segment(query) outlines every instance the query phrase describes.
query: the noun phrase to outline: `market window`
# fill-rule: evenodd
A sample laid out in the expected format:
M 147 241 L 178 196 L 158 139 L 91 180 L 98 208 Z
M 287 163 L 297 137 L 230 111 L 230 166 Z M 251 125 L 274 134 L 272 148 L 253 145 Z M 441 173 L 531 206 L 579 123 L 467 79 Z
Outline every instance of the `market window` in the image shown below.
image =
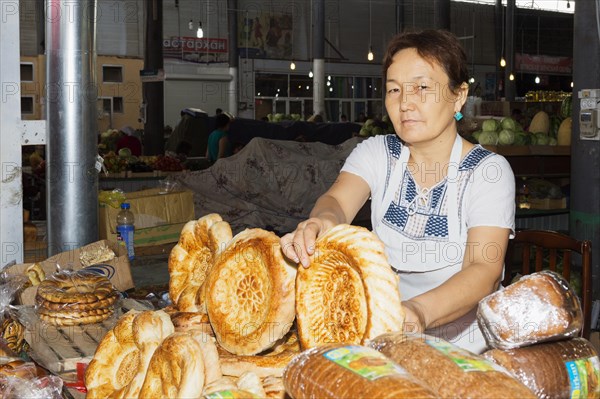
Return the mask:
M 313 81 L 306 73 L 301 75 L 290 75 L 290 97 L 313 97 Z
M 34 113 L 34 101 L 33 96 L 22 96 L 21 99 L 21 114 L 25 114 L 30 115 Z
M 104 114 L 111 114 L 112 112 L 112 102 L 110 98 L 106 98 L 102 99 L 102 107 Z
M 113 113 L 123 113 L 124 111 L 123 97 L 113 97 Z
M 352 98 L 352 83 L 353 79 L 350 77 L 337 77 L 335 76 L 330 79 L 328 76 L 326 79 L 326 97 L 333 98 Z
M 275 74 L 257 73 L 255 79 L 255 95 L 258 97 L 288 97 L 288 74 Z
M 21 63 L 20 66 L 20 71 L 21 81 L 24 82 L 33 82 L 33 75 L 34 77 L 33 69 L 33 64 L 31 63 Z
M 382 98 L 382 78 L 361 77 L 357 77 L 355 81 L 354 98 Z
M 103 83 L 123 83 L 123 66 L 112 66 L 102 65 L 103 77 Z

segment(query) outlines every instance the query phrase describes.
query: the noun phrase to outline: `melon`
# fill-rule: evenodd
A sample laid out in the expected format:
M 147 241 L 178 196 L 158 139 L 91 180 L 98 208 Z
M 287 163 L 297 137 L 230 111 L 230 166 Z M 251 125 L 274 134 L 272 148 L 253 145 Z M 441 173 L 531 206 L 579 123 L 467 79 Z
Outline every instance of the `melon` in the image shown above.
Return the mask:
M 543 133 L 547 135 L 550 129 L 550 119 L 547 113 L 543 111 L 538 111 L 534 116 L 531 122 L 528 131 L 534 133 Z
M 567 116 L 560 125 L 558 130 L 557 137 L 557 145 L 571 145 L 572 125 L 572 118 Z

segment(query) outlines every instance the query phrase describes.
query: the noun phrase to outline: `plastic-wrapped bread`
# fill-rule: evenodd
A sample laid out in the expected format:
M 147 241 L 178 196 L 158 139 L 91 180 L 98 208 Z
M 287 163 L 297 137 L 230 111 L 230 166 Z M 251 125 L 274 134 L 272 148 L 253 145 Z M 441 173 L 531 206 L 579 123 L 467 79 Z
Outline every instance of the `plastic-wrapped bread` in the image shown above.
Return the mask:
M 526 347 L 507 350 L 494 349 L 486 352 L 482 355 L 502 366 L 509 371 L 524 384 L 528 386 L 540 399 L 561 398 L 581 398 L 600 399 L 600 361 L 597 352 L 589 341 L 582 338 L 573 339 L 555 342 L 538 344 Z
M 381 335 L 370 342 L 371 347 L 377 349 L 403 368 L 412 375 L 429 386 L 440 398 L 532 398 L 536 397 L 531 390 L 514 378 L 506 371 L 489 360 L 460 348 L 439 338 L 417 334 L 405 335 L 401 333 L 390 333 Z
M 399 366 L 374 349 L 358 345 L 329 344 L 306 350 L 295 357 L 284 371 L 284 385 L 287 393 L 294 399 L 307 398 L 331 399 L 350 398 L 437 398 L 434 393 Z
M 521 279 L 503 290 L 497 291 L 481 300 L 478 307 L 477 316 L 478 321 L 488 345 L 493 348 L 510 349 L 529 345 L 545 341 L 557 340 L 576 336 L 582 328 L 583 320 L 580 302 L 575 292 L 561 275 L 551 271 L 546 270 L 522 277 Z

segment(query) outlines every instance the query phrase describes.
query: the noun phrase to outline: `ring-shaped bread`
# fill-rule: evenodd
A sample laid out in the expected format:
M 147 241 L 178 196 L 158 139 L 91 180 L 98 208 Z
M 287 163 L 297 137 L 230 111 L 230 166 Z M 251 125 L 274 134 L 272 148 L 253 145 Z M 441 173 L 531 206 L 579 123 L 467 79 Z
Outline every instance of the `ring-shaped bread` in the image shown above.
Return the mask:
M 303 349 L 311 348 L 323 344 L 340 342 L 358 344 L 385 332 L 402 331 L 404 318 L 398 285 L 398 276 L 393 271 L 387 260 L 382 242 L 372 232 L 362 227 L 343 224 L 334 227 L 318 238 L 315 245 L 315 251 L 310 258 L 309 268 L 299 267 L 296 280 L 296 310 L 299 340 Z
M 116 290 L 108 278 L 89 272 L 81 270 L 75 272 L 69 271 L 62 271 L 54 274 L 50 277 L 40 283 L 37 290 L 37 295 L 47 301 L 57 303 L 90 303 L 102 300 L 116 293 Z
M 231 228 L 227 222 L 223 221 L 219 214 L 208 214 L 197 220 L 188 222 L 183 228 L 177 245 L 171 251 L 168 263 L 170 280 L 169 285 L 169 294 L 172 302 L 177 304 L 180 311 L 195 312 L 199 310 L 195 304 L 198 289 L 204 282 L 209 271 L 212 267 L 215 255 L 231 240 L 232 236 Z M 193 297 L 188 299 L 184 308 L 179 308 L 180 295 L 185 291 Z
M 86 317 L 91 316 L 99 316 L 104 315 L 110 313 L 114 313 L 115 308 L 104 308 L 85 310 L 81 311 L 75 310 L 50 310 L 43 308 L 38 308 L 37 310 L 38 314 L 43 315 L 50 317 L 66 318 L 70 318 L 74 319 Z
M 109 312 L 101 314 L 92 314 L 85 316 L 74 317 L 68 314 L 61 316 L 52 315 L 44 314 L 39 314 L 39 319 L 47 323 L 57 326 L 68 326 L 83 325 L 99 323 L 106 320 L 111 317 L 115 313 L 112 308 Z
M 291 328 L 295 316 L 294 305 L 295 300 L 294 285 L 296 267 L 284 259 L 281 249 L 279 237 L 273 233 L 260 229 L 246 229 L 235 236 L 227 247 L 217 258 L 206 283 L 206 305 L 209 318 L 219 344 L 229 352 L 239 355 L 254 355 L 275 345 Z
M 115 293 L 107 297 L 96 302 L 86 303 L 62 303 L 52 302 L 45 300 L 37 294 L 36 297 L 36 304 L 38 308 L 43 308 L 48 310 L 57 311 L 87 311 L 95 309 L 108 308 L 114 305 L 114 304 L 119 297 L 119 293 L 115 291 Z

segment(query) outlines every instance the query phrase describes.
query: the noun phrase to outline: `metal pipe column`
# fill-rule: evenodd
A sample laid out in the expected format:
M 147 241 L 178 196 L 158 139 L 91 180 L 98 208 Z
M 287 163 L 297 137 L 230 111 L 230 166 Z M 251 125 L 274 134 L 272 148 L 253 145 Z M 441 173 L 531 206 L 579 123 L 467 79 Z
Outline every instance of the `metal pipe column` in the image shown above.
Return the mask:
M 496 0 L 494 11 L 494 15 L 495 25 L 494 23 L 496 57 L 495 56 L 496 62 L 495 66 L 496 68 L 496 73 L 495 96 L 498 100 L 500 97 L 499 83 L 504 77 L 502 73 L 502 69 L 499 64 L 500 60 L 503 56 L 504 52 L 503 45 L 504 36 L 503 17 L 503 8 L 502 0 Z
M 97 151 L 97 131 L 96 104 L 97 98 L 96 61 L 96 0 L 67 1 L 59 0 L 46 0 L 46 49 L 47 151 L 47 203 L 48 255 L 82 246 L 98 240 L 98 173 L 95 167 Z
M 434 0 L 434 25 L 437 29 L 441 29 L 450 30 L 451 24 L 451 4 L 450 0 Z
M 143 143 L 144 147 L 143 151 L 145 155 L 159 155 L 164 153 L 164 81 L 158 81 L 156 82 L 143 82 L 142 85 L 144 101 L 146 102 L 146 121 L 144 127 Z M 144 2 L 146 9 L 145 40 L 144 69 L 150 71 L 158 72 L 163 69 L 163 56 L 162 51 L 163 29 L 163 4 L 162 0 L 148 0 Z
M 404 27 L 404 14 L 405 16 L 404 7 L 405 7 L 404 3 L 400 0 L 396 0 L 395 10 L 396 20 L 396 32 L 397 34 L 403 31 Z
M 571 145 L 571 173 L 570 180 L 571 190 L 570 213 L 570 234 L 579 240 L 588 239 L 592 241 L 592 287 L 594 300 L 600 300 L 600 146 L 600 141 L 584 140 L 579 139 L 580 129 L 579 117 L 580 107 L 579 91 L 583 89 L 600 89 L 600 75 L 597 68 L 600 63 L 600 33 L 597 24 L 596 15 L 600 14 L 595 1 L 577 1 L 575 5 L 574 24 L 573 76 L 574 80 L 572 115 L 573 125 Z
M 324 34 L 325 28 L 325 5 L 324 0 L 313 0 L 313 58 L 313 114 L 320 114 L 325 118 L 325 70 L 324 66 L 325 62 L 324 57 L 325 38 Z
M 227 4 L 228 12 L 228 21 L 229 61 L 229 72 L 232 78 L 229 84 L 228 95 L 229 107 L 228 111 L 233 113 L 234 117 L 238 115 L 238 106 L 239 90 L 238 86 L 239 82 L 239 74 L 238 70 L 239 64 L 237 32 L 237 0 L 228 0 Z
M 0 245 L 0 271 L 8 263 L 12 261 L 22 264 L 24 251 L 23 240 L 23 199 L 21 145 L 21 133 L 18 128 L 22 125 L 21 116 L 19 58 L 19 37 L 19 2 L 0 2 L 0 8 L 3 18 L 0 28 L 0 84 L 2 96 L 0 103 Z
M 515 81 L 509 79 L 510 74 L 514 72 L 515 67 L 514 60 L 514 16 L 516 7 L 515 0 L 507 0 L 505 35 L 505 54 L 506 64 L 504 76 L 505 101 L 514 101 L 516 88 L 515 85 Z

